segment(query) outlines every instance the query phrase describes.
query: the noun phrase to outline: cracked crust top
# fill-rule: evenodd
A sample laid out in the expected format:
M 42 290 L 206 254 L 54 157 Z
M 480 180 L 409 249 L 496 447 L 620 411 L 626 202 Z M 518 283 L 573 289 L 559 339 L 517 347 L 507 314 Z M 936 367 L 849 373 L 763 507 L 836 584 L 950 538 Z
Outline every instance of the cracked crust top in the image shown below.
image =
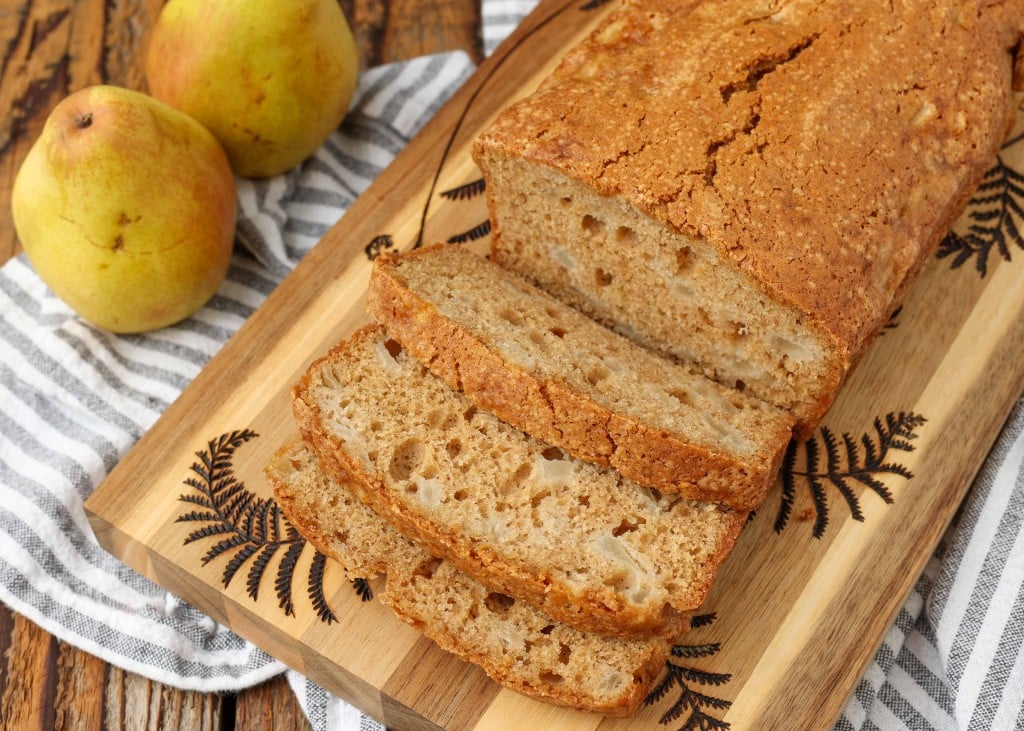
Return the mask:
M 835 0 L 715 0 L 630 0 L 569 54 L 535 94 L 506 110 L 480 139 L 478 148 L 551 166 L 607 195 L 621 195 L 640 210 L 690 236 L 703 237 L 744 270 L 770 296 L 808 315 L 845 355 L 853 358 L 883 323 L 913 274 L 959 213 L 1016 116 L 1011 97 L 1014 55 L 1024 28 L 1024 2 Z

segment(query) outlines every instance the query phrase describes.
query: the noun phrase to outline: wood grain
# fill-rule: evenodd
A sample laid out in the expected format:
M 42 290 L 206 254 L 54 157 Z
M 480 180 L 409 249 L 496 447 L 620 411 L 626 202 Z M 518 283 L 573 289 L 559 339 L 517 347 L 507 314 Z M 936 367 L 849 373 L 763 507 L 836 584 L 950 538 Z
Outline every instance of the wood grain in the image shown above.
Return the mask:
M 57 681 L 53 703 L 55 711 L 55 727 L 63 729 L 73 728 L 99 731 L 104 728 L 105 710 L 105 692 L 108 684 L 107 665 L 99 659 L 61 642 L 57 670 Z
M 735 729 L 830 727 L 953 514 L 1024 382 L 1024 290 L 1019 285 L 1022 254 L 1000 256 L 994 248 L 984 277 L 969 256 L 957 267 L 953 257 L 929 260 L 897 318 L 867 353 L 812 441 L 792 446 L 789 494 L 778 488 L 745 530 L 705 605 L 715 617 L 680 640 L 708 650 L 680 664 L 679 686 L 631 719 L 614 721 L 546 706 L 488 684 L 479 674 L 410 635 L 410 629 L 376 605 L 363 605 L 339 570 L 325 572 L 322 587 L 336 618 L 323 623 L 308 602 L 296 602 L 294 614 L 285 615 L 269 590 L 254 601 L 239 581 L 224 588 L 219 580 L 228 555 L 202 566 L 205 545 L 185 544 L 179 499 L 196 454 L 218 437 L 243 428 L 254 433 L 231 457 L 231 471 L 253 500 L 271 497 L 261 468 L 285 439 L 295 434 L 288 406 L 288 390 L 305 365 L 365 320 L 364 293 L 370 266 L 366 250 L 374 240 L 400 250 L 451 237 L 486 218 L 483 196 L 453 202 L 441 194 L 480 177 L 468 154 L 469 143 L 498 109 L 533 88 L 560 53 L 606 12 L 581 2 L 546 0 L 406 149 L 210 363 L 91 498 L 86 506 L 100 541 L 129 563 L 370 713 L 399 728 L 662 728 L 657 719 L 690 689 L 712 694 L 723 703 L 712 715 Z M 1003 162 L 1024 170 L 1024 139 L 1003 150 Z M 291 574 L 300 583 L 311 560 L 307 552 Z M 839 483 L 869 476 L 843 497 Z M 437 682 L 452 675 L 465 682 Z M 486 249 L 486 237 L 472 246 Z
M 107 675 L 107 682 L 103 699 L 104 712 L 103 729 L 144 728 L 165 731 L 188 728 L 210 730 L 223 728 L 221 699 L 217 696 L 191 691 L 182 692 L 159 683 L 153 682 L 110 666 Z
M 10 642 L 5 658 L 7 681 L 0 711 L 0 727 L 24 729 L 53 729 L 55 722 L 54 704 L 59 646 L 55 638 L 23 617 L 14 615 Z
M 479 2 L 475 0 L 357 0 L 346 0 L 342 4 L 353 26 L 359 51 L 364 67 L 394 62 L 443 50 L 465 50 L 476 63 L 482 58 L 480 35 Z
M 40 728 L 192 728 L 204 731 L 234 728 L 308 728 L 308 724 L 283 678 L 231 697 L 181 692 L 110 666 L 56 639 L 0 604 L 0 728 L 31 728 L 19 724 L 41 720 Z M 164 0 L 20 0 L 0 5 L 0 120 L 0 208 L 0 265 L 21 251 L 10 215 L 10 191 L 18 167 L 42 129 L 49 111 L 67 94 L 93 84 L 106 83 L 146 90 L 141 57 L 148 32 Z M 358 39 L 363 68 L 420 54 L 460 49 L 479 61 L 479 7 L 475 0 L 434 0 L 426 4 L 407 0 L 346 0 L 341 3 Z M 59 662 L 39 662 L 38 649 L 42 647 Z M 52 709 L 52 725 L 44 712 L 44 708 Z

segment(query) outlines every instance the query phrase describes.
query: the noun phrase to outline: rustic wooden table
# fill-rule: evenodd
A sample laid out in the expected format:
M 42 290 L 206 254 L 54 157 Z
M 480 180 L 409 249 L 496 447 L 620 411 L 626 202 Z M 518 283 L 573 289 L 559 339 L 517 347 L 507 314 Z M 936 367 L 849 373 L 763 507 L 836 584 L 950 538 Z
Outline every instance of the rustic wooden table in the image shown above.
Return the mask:
M 283 677 L 236 695 L 214 695 L 180 691 L 121 670 L 60 641 L 30 621 L 0 604 L 0 729 L 76 729 L 123 728 L 212 730 L 309 727 Z M 90 85 L 106 83 L 144 90 L 141 56 L 149 30 L 164 0 L 6 0 L 0 3 L 0 120 L 7 120 L 0 127 L 0 265 L 20 251 L 10 215 L 10 193 L 14 175 L 52 108 L 69 93 Z M 464 49 L 476 60 L 480 59 L 479 0 L 340 0 L 354 29 L 364 67 L 444 50 Z

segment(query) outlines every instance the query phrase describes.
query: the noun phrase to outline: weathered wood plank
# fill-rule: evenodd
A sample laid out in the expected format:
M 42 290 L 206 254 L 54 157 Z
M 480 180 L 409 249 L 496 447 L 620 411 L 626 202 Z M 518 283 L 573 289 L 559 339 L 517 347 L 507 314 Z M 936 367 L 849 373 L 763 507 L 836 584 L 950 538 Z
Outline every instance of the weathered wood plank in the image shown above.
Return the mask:
M 459 49 L 465 50 L 476 62 L 481 59 L 479 3 L 475 0 L 342 0 L 341 4 L 352 26 L 363 67 L 404 60 L 419 55 Z
M 60 643 L 56 691 L 54 700 L 56 728 L 84 731 L 101 731 L 104 727 L 104 690 L 106 683 L 106 663 L 65 643 Z
M 0 700 L 0 728 L 11 729 L 51 729 L 55 727 L 56 716 L 55 703 L 58 674 L 57 665 L 60 650 L 58 640 L 22 616 L 15 614 L 11 626 L 10 640 L 4 660 L 6 680 L 3 696 Z
M 13 641 L 14 621 L 14 613 L 5 605 L 0 602 L 0 699 L 5 698 L 9 679 L 8 665 L 7 661 L 8 653 Z M 1 709 L 4 701 L 0 700 Z
M 280 676 L 253 688 L 245 690 L 237 696 L 234 718 L 234 728 L 241 729 L 271 728 L 282 731 L 308 731 L 310 725 L 284 677 Z

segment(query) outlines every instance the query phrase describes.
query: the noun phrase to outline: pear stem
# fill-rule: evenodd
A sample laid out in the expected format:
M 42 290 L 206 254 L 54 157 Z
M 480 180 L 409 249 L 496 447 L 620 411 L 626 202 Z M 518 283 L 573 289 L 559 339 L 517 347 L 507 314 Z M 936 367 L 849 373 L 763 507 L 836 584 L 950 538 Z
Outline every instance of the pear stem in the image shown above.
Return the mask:
M 77 116 L 74 119 L 75 128 L 82 129 L 88 128 L 92 124 L 93 118 L 92 112 L 88 112 Z

